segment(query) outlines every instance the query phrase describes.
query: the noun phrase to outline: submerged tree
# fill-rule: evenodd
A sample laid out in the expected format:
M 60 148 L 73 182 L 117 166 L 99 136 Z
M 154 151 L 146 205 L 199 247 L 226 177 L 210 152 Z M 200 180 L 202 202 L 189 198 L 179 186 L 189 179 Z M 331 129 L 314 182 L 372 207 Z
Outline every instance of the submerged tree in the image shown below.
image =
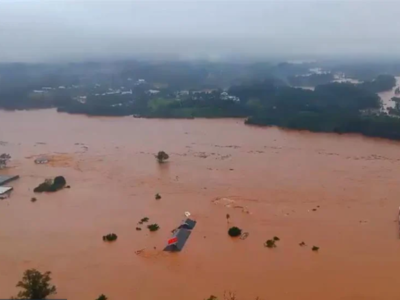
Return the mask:
M 156 156 L 157 159 L 159 163 L 163 163 L 165 160 L 169 159 L 169 155 L 165 152 L 163 151 L 159 151 L 157 155 Z
M 51 278 L 51 272 L 46 272 L 43 274 L 35 269 L 29 269 L 24 272 L 22 280 L 18 282 L 16 286 L 23 289 L 18 294 L 18 299 L 46 299 L 46 297 L 51 295 L 56 294 L 56 287 L 50 284 Z
M 103 236 L 103 241 L 107 241 L 112 242 L 117 240 L 118 236 L 114 233 L 111 233 Z
M 227 223 L 229 223 L 230 215 L 228 214 L 226 214 Z
M 223 296 L 223 300 L 238 300 L 238 299 L 235 293 L 233 293 L 235 292 L 225 291 Z M 210 296 L 210 297 L 205 300 L 219 300 L 219 298 L 213 295 Z M 254 300 L 260 300 L 260 298 L 258 297 Z
M 106 300 L 109 298 L 103 294 L 99 296 L 96 300 Z
M 4 153 L 0 155 L 0 169 L 2 169 L 6 168 L 8 163 L 11 158 L 11 155 Z
M 267 240 L 264 244 L 264 246 L 270 248 L 275 248 L 276 246 L 276 242 L 275 244 L 276 240 L 274 239 L 270 239 L 272 240 Z
M 240 228 L 236 227 L 231 227 L 228 231 L 229 236 L 233 237 L 237 237 L 241 235 L 242 231 Z
M 152 232 L 156 231 L 160 228 L 158 224 L 151 224 L 146 227 Z

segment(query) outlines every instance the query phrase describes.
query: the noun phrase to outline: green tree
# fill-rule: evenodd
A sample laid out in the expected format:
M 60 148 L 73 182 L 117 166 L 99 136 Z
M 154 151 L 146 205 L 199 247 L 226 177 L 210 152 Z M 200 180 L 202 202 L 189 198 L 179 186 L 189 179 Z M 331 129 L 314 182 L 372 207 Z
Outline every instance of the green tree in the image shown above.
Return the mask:
M 157 155 L 156 156 L 157 159 L 159 163 L 163 163 L 165 160 L 169 159 L 169 155 L 165 152 L 163 151 L 159 151 Z
M 43 273 L 43 274 L 35 269 L 29 269 L 24 272 L 22 280 L 18 282 L 16 286 L 22 289 L 18 294 L 17 299 L 46 299 L 46 297 L 51 295 L 56 294 L 56 287 L 50 283 L 51 279 L 51 272 L 47 272 Z
M 228 231 L 229 236 L 233 237 L 237 237 L 241 235 L 242 231 L 240 228 L 236 227 L 231 227 Z

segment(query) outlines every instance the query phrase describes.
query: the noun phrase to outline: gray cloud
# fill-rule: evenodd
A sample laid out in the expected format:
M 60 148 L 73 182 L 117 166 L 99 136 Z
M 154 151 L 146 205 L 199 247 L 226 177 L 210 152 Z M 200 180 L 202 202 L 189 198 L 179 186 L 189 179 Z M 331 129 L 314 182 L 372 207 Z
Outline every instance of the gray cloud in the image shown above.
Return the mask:
M 18 1 L 0 0 L 0 61 L 32 61 L 85 59 L 92 57 L 124 57 L 145 53 L 175 53 L 185 55 L 207 54 L 216 56 L 228 53 L 238 53 L 262 56 L 274 55 L 321 54 L 395 54 L 400 51 L 400 36 L 397 31 L 400 26 L 400 1 L 364 1 L 360 0 L 336 1 L 290 1 L 286 0 L 264 1 L 223 1 L 191 0 L 181 1 L 79 0 L 32 0 Z

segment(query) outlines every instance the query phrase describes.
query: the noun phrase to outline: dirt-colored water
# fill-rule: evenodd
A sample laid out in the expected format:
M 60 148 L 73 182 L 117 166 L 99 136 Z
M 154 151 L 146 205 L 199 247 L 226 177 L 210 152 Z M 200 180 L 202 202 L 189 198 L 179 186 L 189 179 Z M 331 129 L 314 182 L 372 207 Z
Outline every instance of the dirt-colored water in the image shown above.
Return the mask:
M 397 218 L 400 201 L 400 143 L 351 135 L 319 134 L 244 126 L 241 120 L 152 120 L 127 118 L 95 118 L 57 113 L 51 110 L 29 112 L 0 112 L 0 151 L 13 154 L 11 168 L 0 173 L 20 174 L 21 178 L 11 184 L 15 189 L 10 199 L 0 201 L 0 299 L 17 293 L 15 286 L 25 269 L 36 268 L 42 271 L 52 271 L 59 298 L 78 300 L 94 299 L 104 292 L 110 300 L 203 299 L 213 294 L 221 297 L 224 290 L 233 290 L 243 299 L 309 300 L 314 299 L 334 300 L 400 299 L 400 244 Z M 175 226 L 182 220 L 185 210 L 192 213 L 198 224 L 181 253 L 165 253 L 161 251 Z M 33 188 L 45 178 L 63 174 L 72 187 L 53 194 L 39 194 L 35 203 L 30 202 Z M 138 220 L 146 216 L 162 228 L 153 234 L 144 227 L 142 231 L 135 231 Z M 232 239 L 227 234 L 228 228 L 236 224 L 250 234 L 246 240 Z M 160 166 L 152 154 L 162 149 L 170 154 L 170 161 Z M 53 161 L 46 165 L 34 165 L 34 157 L 47 154 Z M 274 236 L 281 238 L 276 249 L 264 248 L 263 243 Z M 118 234 L 118 240 L 110 244 L 102 241 L 102 235 L 112 232 Z M 318 253 L 310 251 L 313 245 L 321 247 Z M 162 200 L 154 200 L 155 193 L 161 193 Z M 226 219 L 226 214 L 230 214 L 230 225 Z M 304 240 L 306 247 L 298 246 Z
M 388 112 L 388 109 L 389 107 L 394 108 L 395 106 L 395 102 L 391 99 L 396 96 L 395 91 L 400 85 L 400 77 L 396 77 L 396 83 L 395 87 L 392 88 L 392 90 L 379 93 L 378 95 L 380 96 L 383 106 L 383 110 L 384 112 Z

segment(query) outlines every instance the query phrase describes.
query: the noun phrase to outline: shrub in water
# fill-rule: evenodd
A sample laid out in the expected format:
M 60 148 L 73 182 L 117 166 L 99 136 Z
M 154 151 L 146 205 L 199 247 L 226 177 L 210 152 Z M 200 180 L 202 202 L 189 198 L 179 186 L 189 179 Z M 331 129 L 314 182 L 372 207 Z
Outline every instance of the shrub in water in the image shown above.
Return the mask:
M 109 298 L 107 297 L 103 294 L 99 296 L 96 300 L 106 300 Z
M 236 227 L 231 227 L 228 231 L 229 236 L 233 237 L 237 237 L 241 235 L 242 230 L 240 228 Z
M 279 241 L 280 240 L 279 237 L 275 236 L 273 238 L 274 241 Z
M 318 251 L 319 249 L 319 247 L 315 246 L 313 246 L 312 249 L 312 251 Z
M 147 217 L 143 217 L 145 218 L 142 218 L 140 222 L 144 223 L 142 222 L 148 222 L 149 220 L 149 218 Z
M 169 156 L 166 152 L 162 151 L 159 151 L 157 155 L 156 156 L 157 159 L 159 163 L 162 163 L 169 158 Z
M 53 179 L 55 180 L 47 180 L 35 188 L 34 191 L 35 193 L 48 192 L 53 192 L 57 191 L 61 189 L 66 185 L 66 181 L 64 177 L 62 176 L 58 176 Z
M 58 176 L 54 178 L 54 180 L 53 185 L 62 186 L 62 187 L 66 185 L 66 181 L 64 177 L 62 176 Z
M 158 230 L 160 228 L 158 224 L 151 224 L 147 226 L 149 230 L 153 232 Z
M 155 196 L 156 201 L 157 200 L 161 199 L 160 193 L 159 195 L 158 192 Z
M 272 248 L 276 247 L 275 240 L 273 239 L 271 240 L 267 240 L 264 245 L 265 247 Z
M 106 241 L 111 241 L 109 242 L 117 240 L 117 235 L 113 233 L 109 234 L 108 234 L 104 236 L 103 235 L 103 240 Z

